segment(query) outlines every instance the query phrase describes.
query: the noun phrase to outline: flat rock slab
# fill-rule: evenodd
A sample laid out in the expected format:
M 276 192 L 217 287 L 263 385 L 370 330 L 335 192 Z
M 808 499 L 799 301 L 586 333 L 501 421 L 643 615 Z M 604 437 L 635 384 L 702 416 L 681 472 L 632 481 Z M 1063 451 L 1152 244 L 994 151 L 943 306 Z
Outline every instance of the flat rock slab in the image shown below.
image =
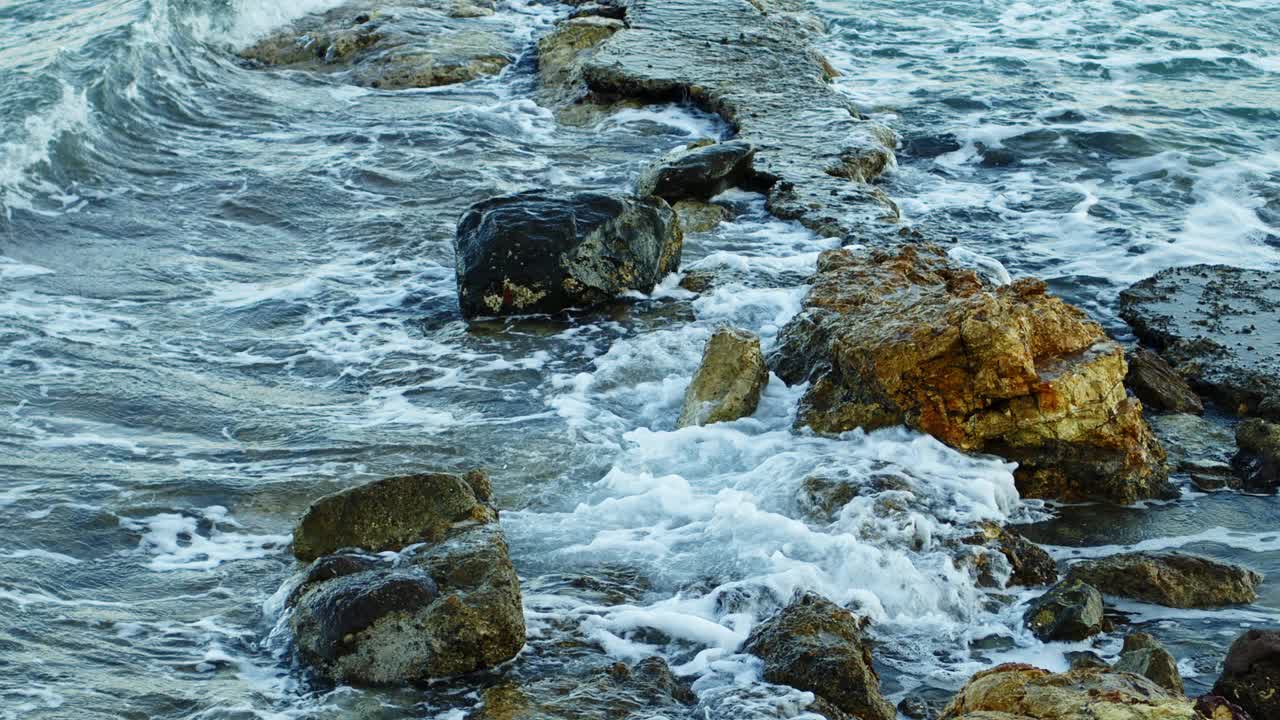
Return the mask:
M 1105 593 L 1177 608 L 1203 608 L 1250 603 L 1257 599 L 1257 588 L 1263 579 L 1260 574 L 1243 567 L 1185 553 L 1169 552 L 1165 553 L 1128 553 L 1077 563 L 1070 568 L 1068 577 L 1089 583 Z
M 1249 270 L 1220 265 L 1199 265 L 1169 269 L 1139 282 L 1121 293 L 1121 314 L 1143 341 L 1156 348 L 1191 384 L 1234 412 L 1280 419 L 1280 272 Z
M 1191 700 L 1169 692 L 1145 677 L 1104 668 L 1084 667 L 1057 674 L 1025 664 L 1005 664 L 976 674 L 954 698 L 938 720 L 1194 720 L 1198 718 Z

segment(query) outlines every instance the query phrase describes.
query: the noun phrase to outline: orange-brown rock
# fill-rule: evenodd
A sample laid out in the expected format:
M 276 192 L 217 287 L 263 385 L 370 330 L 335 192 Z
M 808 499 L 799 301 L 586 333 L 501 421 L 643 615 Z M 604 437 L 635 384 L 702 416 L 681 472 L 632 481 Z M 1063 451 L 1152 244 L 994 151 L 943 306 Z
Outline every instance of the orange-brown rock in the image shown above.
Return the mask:
M 1104 668 L 1085 667 L 1058 674 L 1024 664 L 1005 664 L 976 674 L 945 708 L 939 720 L 1106 720 L 1195 720 L 1198 716 L 1192 702 L 1184 697 L 1170 693 L 1145 677 Z
M 785 328 L 770 364 L 786 383 L 811 382 L 797 414 L 797 424 L 832 433 L 906 424 L 965 452 L 992 452 L 1020 463 L 1016 477 L 1022 495 L 1072 501 L 1103 499 L 1124 503 L 1168 494 L 1164 453 L 1143 417 L 1141 403 L 1127 395 L 1123 383 L 1127 371 L 1123 350 L 1079 310 L 1048 294 L 1044 282 L 1025 278 L 1006 286 L 992 287 L 971 270 L 953 265 L 940 247 L 923 245 L 878 250 L 842 249 L 823 253 L 803 311 Z

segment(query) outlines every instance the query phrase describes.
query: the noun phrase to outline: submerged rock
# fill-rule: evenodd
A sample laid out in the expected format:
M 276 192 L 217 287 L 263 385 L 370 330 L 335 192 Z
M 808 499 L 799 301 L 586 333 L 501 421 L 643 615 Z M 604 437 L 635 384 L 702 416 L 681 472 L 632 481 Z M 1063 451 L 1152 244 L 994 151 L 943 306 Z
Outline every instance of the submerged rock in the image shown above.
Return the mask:
M 1094 560 L 1087 560 L 1071 566 L 1068 576 L 1093 585 L 1104 593 L 1177 608 L 1201 608 L 1250 603 L 1257 599 L 1257 588 L 1263 579 L 1261 575 L 1246 568 L 1194 555 L 1172 553 L 1127 553 Z
M 1246 420 L 1239 425 L 1236 432 L 1236 442 L 1238 450 L 1231 462 L 1232 469 L 1241 482 L 1243 488 L 1251 492 L 1275 492 L 1280 486 L 1280 424 L 1274 424 L 1256 418 Z
M 1026 664 L 1005 664 L 976 674 L 954 698 L 941 715 L 941 720 L 1197 720 L 1197 714 L 1190 700 L 1169 693 L 1151 681 L 1136 675 L 1097 668 L 1078 668 L 1058 675 Z
M 542 313 L 599 305 L 631 290 L 648 292 L 667 274 L 678 269 L 683 242 L 680 226 L 669 204 L 656 197 L 636 199 L 593 193 L 562 196 L 542 191 L 530 191 L 483 201 L 472 206 L 460 221 L 454 245 L 460 307 L 465 317 Z
M 1010 573 L 1007 585 L 1039 586 L 1054 583 L 1058 577 L 1056 563 L 1046 551 L 1028 540 L 1015 530 L 992 522 L 982 522 L 980 526 L 979 532 L 965 541 L 969 544 L 986 546 L 997 550 L 1008 562 Z
M 1255 630 L 1244 632 L 1232 644 L 1228 652 L 1222 672 L 1213 689 L 1214 693 L 1237 705 L 1258 720 L 1270 720 L 1280 717 L 1280 630 Z
M 646 169 L 639 178 L 636 189 L 638 196 L 655 195 L 673 203 L 685 199 L 706 200 L 728 189 L 748 182 L 752 174 L 751 164 L 756 149 L 744 141 L 728 141 L 679 150 Z
M 1280 273 L 1243 269 L 1220 265 L 1197 265 L 1166 270 L 1135 284 L 1120 294 L 1121 314 L 1143 341 L 1155 347 L 1193 385 L 1236 413 L 1280 419 Z
M 489 688 L 481 694 L 482 704 L 477 710 L 467 715 L 467 720 L 619 720 L 636 716 L 641 711 L 663 717 L 687 717 L 697 698 L 687 685 L 673 675 L 666 662 L 660 658 L 651 657 L 631 666 L 619 662 L 584 677 L 554 676 L 519 686 L 505 683 Z
M 787 384 L 811 383 L 799 406 L 796 424 L 831 433 L 906 424 L 963 451 L 995 453 L 1020 463 L 1016 476 L 1022 496 L 1074 501 L 1100 499 L 1123 503 L 1170 495 L 1163 452 L 1142 415 L 1141 404 L 1127 396 L 1123 384 L 1126 368 L 1123 351 L 1080 311 L 1047 294 L 1044 283 L 1027 278 L 999 288 L 987 284 L 974 271 L 953 266 L 941 248 L 927 245 L 875 250 L 843 249 L 823 252 L 802 312 L 784 328 L 769 364 Z
M 729 220 L 733 217 L 733 212 L 728 208 L 722 205 L 694 200 L 682 200 L 675 202 L 672 206 L 679 218 L 683 231 L 688 233 L 707 232 L 713 229 L 722 222 Z
M 706 345 L 701 363 L 687 390 L 677 427 L 725 422 L 749 416 L 755 412 L 761 392 L 768 381 L 768 374 L 758 337 L 747 331 L 731 328 L 722 328 L 715 332 Z
M 1199 414 L 1203 412 L 1203 405 L 1200 399 L 1181 376 L 1158 355 L 1144 348 L 1136 348 L 1128 357 L 1129 368 L 1125 383 L 1147 407 L 1170 412 Z
M 1204 695 L 1196 699 L 1195 707 L 1200 716 L 1208 720 L 1253 720 L 1249 713 L 1239 706 L 1223 697 L 1216 695 Z
M 864 720 L 894 720 L 896 712 L 881 694 L 878 676 L 872 667 L 870 650 L 864 643 L 857 618 L 850 612 L 821 597 L 810 594 L 798 598 L 752 631 L 743 650 L 764 659 L 764 680 L 811 692 L 842 711 Z
M 1101 594 L 1089 584 L 1068 578 L 1051 589 L 1031 603 L 1024 615 L 1024 621 L 1036 636 L 1044 642 L 1057 641 L 1081 641 L 1103 630 L 1103 604 Z
M 621 19 L 596 15 L 587 15 L 569 18 L 559 23 L 554 30 L 541 38 L 537 45 L 539 78 L 544 88 L 554 88 L 564 91 L 571 91 L 581 83 L 580 64 L 583 53 L 597 46 L 606 39 L 626 26 Z
M 1157 641 L 1150 634 L 1138 632 L 1128 635 L 1125 639 L 1121 655 L 1113 667 L 1116 671 L 1130 672 L 1143 676 L 1176 695 L 1184 695 L 1184 688 L 1176 659 Z

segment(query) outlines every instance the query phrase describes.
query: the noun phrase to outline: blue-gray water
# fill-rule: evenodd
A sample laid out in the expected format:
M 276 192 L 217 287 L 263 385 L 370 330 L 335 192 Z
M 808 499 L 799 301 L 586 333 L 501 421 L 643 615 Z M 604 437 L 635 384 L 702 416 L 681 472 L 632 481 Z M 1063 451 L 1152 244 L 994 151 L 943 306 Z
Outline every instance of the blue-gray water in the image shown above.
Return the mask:
M 1226 643 L 1245 625 L 1280 623 L 1280 505 L 1275 498 L 1186 492 L 1178 503 L 1134 509 L 1046 509 L 1017 502 L 1006 465 L 962 456 L 905 431 L 823 440 L 789 430 L 798 391 L 772 382 L 754 419 L 674 432 L 681 396 L 712 327 L 728 321 L 771 337 L 799 306 L 802 279 L 828 241 L 765 216 L 758 198 L 740 195 L 741 219 L 688 240 L 685 266 L 715 270 L 726 280 L 698 299 L 667 284 L 650 298 L 574 320 L 466 325 L 456 316 L 450 242 L 457 217 L 470 202 L 521 187 L 625 188 L 647 160 L 688 141 L 726 132 L 714 118 L 674 106 L 628 111 L 594 128 L 564 128 L 533 102 L 530 57 L 495 79 L 430 91 L 375 93 L 304 74 L 248 71 L 231 50 L 323 0 L 281 5 L 263 0 L 7 0 L 0 16 L 0 718 L 168 718 L 453 717 L 473 703 L 470 680 L 421 690 L 359 691 L 321 686 L 292 664 L 273 595 L 295 568 L 285 545 L 294 518 L 314 496 L 386 474 L 433 468 L 490 467 L 525 594 L 531 645 L 510 672 L 524 680 L 589 661 L 563 654 L 566 639 L 623 661 L 662 653 L 705 699 L 760 681 L 736 647 L 769 603 L 727 614 L 715 595 L 739 587 L 769 598 L 813 588 L 870 615 L 887 687 L 895 699 L 921 685 L 947 689 L 999 659 L 1025 659 L 1060 668 L 1066 646 L 1042 646 L 1019 627 L 1020 607 L 993 601 L 953 564 L 950 543 L 975 518 L 1036 522 L 1027 533 L 1056 547 L 1184 547 L 1247 563 L 1271 575 L 1256 606 L 1209 613 L 1120 606 L 1175 649 L 1193 692 L 1211 684 Z M 838 85 L 901 133 L 900 166 L 884 181 L 911 225 L 1003 262 L 1014 274 L 1038 274 L 1124 338 L 1113 308 L 1120 287 L 1166 266 L 1211 260 L 1280 270 L 1280 11 L 1271 2 L 1072 2 L 1037 8 L 1007 1 L 822 2 L 834 31 L 824 50 L 845 73 Z M 857 480 L 885 461 L 899 467 L 916 489 L 904 513 L 853 504 L 831 525 L 804 519 L 795 498 L 806 474 L 840 471 Z M 1161 420 L 1160 428 L 1206 457 L 1230 455 L 1230 419 L 1213 416 L 1192 428 Z M 501 6 L 497 21 L 527 44 L 565 8 L 517 2 Z M 566 577 L 615 575 L 621 567 L 640 592 L 624 606 L 605 606 Z

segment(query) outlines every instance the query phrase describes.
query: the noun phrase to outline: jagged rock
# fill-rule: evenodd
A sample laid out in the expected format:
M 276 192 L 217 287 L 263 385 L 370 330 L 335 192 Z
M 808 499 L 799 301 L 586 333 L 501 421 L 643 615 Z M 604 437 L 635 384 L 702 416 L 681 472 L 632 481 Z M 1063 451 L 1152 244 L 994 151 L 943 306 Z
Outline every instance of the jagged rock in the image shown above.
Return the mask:
M 1093 585 L 1105 593 L 1176 608 L 1201 608 L 1250 603 L 1257 599 L 1257 588 L 1262 580 L 1262 575 L 1246 568 L 1193 555 L 1172 553 L 1127 553 L 1094 560 L 1087 560 L 1071 566 L 1068 576 Z
M 1209 492 L 1227 488 L 1239 489 L 1243 488 L 1243 481 L 1236 476 L 1231 465 L 1225 463 L 1213 461 L 1185 461 L 1179 465 L 1179 470 L 1188 474 L 1194 486 L 1201 491 Z
M 715 276 L 712 272 L 692 270 L 686 273 L 680 281 L 679 286 L 687 291 L 700 294 L 706 292 L 712 288 L 715 283 Z
M 1007 561 L 1010 568 L 1010 574 L 1007 585 L 1041 586 L 1056 582 L 1058 574 L 1055 562 L 1047 552 L 1021 535 L 1017 531 L 992 522 L 979 523 L 979 532 L 964 541 L 968 544 L 986 546 L 997 550 Z
M 713 229 L 719 224 L 732 218 L 733 214 L 730 209 L 722 205 L 694 200 L 682 200 L 675 202 L 672 206 L 679 218 L 683 232 L 707 232 Z
M 701 363 L 686 393 L 677 427 L 684 427 L 730 421 L 749 416 L 755 412 L 761 392 L 768 381 L 768 374 L 758 337 L 747 331 L 731 328 L 721 328 L 715 332 L 706 345 Z
M 465 316 L 544 313 L 599 305 L 629 290 L 650 291 L 663 276 L 678 269 L 683 242 L 680 226 L 671 208 L 660 198 L 633 199 L 595 193 L 561 196 L 542 191 L 530 191 L 483 201 L 472 206 L 459 223 L 454 245 L 460 307 Z
M 1001 288 L 988 285 L 972 270 L 954 266 L 940 247 L 925 245 L 872 250 L 846 248 L 823 253 L 803 310 L 783 329 L 770 366 L 787 384 L 810 382 L 797 414 L 797 424 L 832 434 L 860 427 L 866 430 L 903 424 L 927 433 L 962 451 L 995 453 L 1020 463 L 1016 477 L 1022 496 L 1076 501 L 1100 498 L 1122 503 L 1170 495 L 1162 449 L 1143 417 L 1140 403 L 1128 397 L 1122 384 L 1126 369 L 1122 350 L 1078 310 L 1046 294 L 1044 283 L 1026 278 Z
M 1272 720 L 1280 717 L 1280 630 L 1255 630 L 1246 631 L 1235 640 L 1228 651 L 1223 670 L 1213 689 L 1214 693 L 1237 705 L 1257 720 Z
M 384 89 L 421 88 L 463 82 L 501 71 L 515 59 L 516 48 L 500 36 L 473 23 L 472 18 L 494 14 L 482 4 L 449 4 L 443 0 L 411 3 L 385 2 L 374 5 L 349 5 L 303 17 L 284 29 L 240 51 L 240 57 L 259 67 L 281 67 L 337 74 L 353 84 Z
M 1202 414 L 1203 405 L 1200 399 L 1181 376 L 1158 355 L 1144 348 L 1137 348 L 1128 355 L 1129 368 L 1126 378 L 1126 385 L 1147 407 L 1168 412 Z
M 562 676 L 550 677 L 520 686 L 508 682 L 483 690 L 481 707 L 467 715 L 467 720 L 622 720 L 636 716 L 636 712 L 676 713 L 676 717 L 686 717 L 696 698 L 686 683 L 676 678 L 662 658 L 650 657 L 633 666 L 617 663 L 583 677 Z
M 1120 294 L 1120 313 L 1144 342 L 1154 347 L 1193 385 L 1235 413 L 1280 419 L 1280 273 L 1236 268 L 1220 265 L 1197 265 L 1165 270 L 1132 286 Z
M 1157 641 L 1149 634 L 1140 632 L 1131 634 L 1125 638 L 1122 654 L 1114 665 L 1115 671 L 1130 672 L 1143 676 L 1176 695 L 1184 695 L 1184 688 L 1176 659 Z
M 1236 429 L 1236 443 L 1239 450 L 1232 459 L 1231 465 L 1235 474 L 1242 482 L 1242 488 L 1252 492 L 1273 492 L 1280 488 L 1280 424 L 1275 424 L 1253 417 L 1241 423 Z
M 751 165 L 756 149 L 744 141 L 727 141 L 680 150 L 660 160 L 645 170 L 637 181 L 636 192 L 640 196 L 655 195 L 673 203 L 685 199 L 706 200 L 728 189 L 747 182 L 752 175 Z
M 398 549 L 416 542 L 439 541 L 456 524 L 466 522 L 493 522 L 497 512 L 489 503 L 487 475 L 482 471 L 474 471 L 465 476 L 437 473 L 392 477 L 358 486 L 320 498 L 309 507 L 293 533 L 293 552 L 300 560 L 311 560 L 344 548 L 358 548 L 375 552 Z
M 1218 695 L 1205 695 L 1196 699 L 1195 707 L 1200 716 L 1208 720 L 1252 720 L 1251 716 L 1241 707 Z
M 1197 720 L 1196 712 L 1190 700 L 1171 694 L 1145 678 L 1136 675 L 1095 668 L 1081 668 L 1058 674 L 1024 664 L 1005 664 L 976 674 L 952 700 L 939 720 Z
M 580 73 L 580 63 L 583 53 L 597 46 L 612 35 L 625 27 L 625 23 L 619 19 L 597 15 L 585 15 L 567 19 L 559 23 L 554 30 L 541 38 L 538 43 L 538 73 L 543 87 L 558 89 L 570 89 L 581 82 Z
M 744 646 L 744 651 L 764 659 L 764 680 L 811 692 L 843 711 L 865 720 L 893 720 L 896 712 L 880 693 L 879 678 L 872 667 L 870 650 L 864 643 L 857 618 L 850 612 L 819 596 L 808 594 L 798 598 L 753 630 Z
M 884 467 L 872 471 L 868 477 L 857 480 L 819 475 L 807 476 L 802 482 L 800 499 L 808 514 L 819 520 L 832 521 L 839 515 L 843 507 L 856 497 L 864 495 L 875 495 L 886 492 L 911 492 L 912 486 L 900 475 Z
M 1101 594 L 1093 587 L 1081 581 L 1068 578 L 1052 588 L 1030 605 L 1024 615 L 1024 621 L 1034 634 L 1044 642 L 1057 641 L 1079 641 L 1101 632 L 1103 628 L 1103 606 Z

